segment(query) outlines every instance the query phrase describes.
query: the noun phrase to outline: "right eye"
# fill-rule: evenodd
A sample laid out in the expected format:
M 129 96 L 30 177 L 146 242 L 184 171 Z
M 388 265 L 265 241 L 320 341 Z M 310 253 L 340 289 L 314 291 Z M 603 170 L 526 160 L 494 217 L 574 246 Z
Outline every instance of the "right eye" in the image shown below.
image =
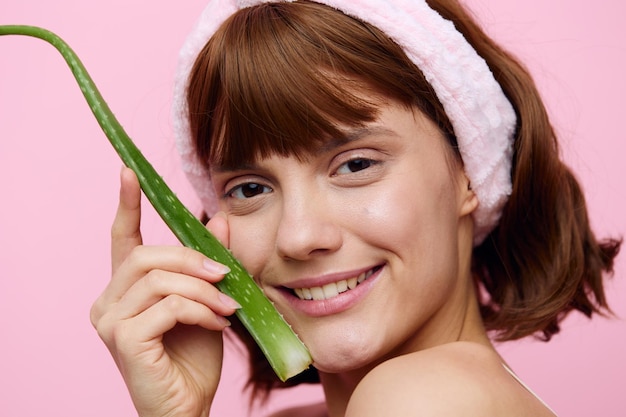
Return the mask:
M 367 169 L 376 164 L 377 162 L 370 159 L 364 158 L 356 158 L 348 161 L 340 166 L 337 170 L 337 174 L 342 175 L 354 173 Z
M 226 194 L 228 197 L 236 199 L 248 199 L 264 193 L 268 193 L 273 190 L 269 187 L 265 186 L 261 184 L 251 182 L 249 183 L 244 183 L 236 186 L 229 190 Z

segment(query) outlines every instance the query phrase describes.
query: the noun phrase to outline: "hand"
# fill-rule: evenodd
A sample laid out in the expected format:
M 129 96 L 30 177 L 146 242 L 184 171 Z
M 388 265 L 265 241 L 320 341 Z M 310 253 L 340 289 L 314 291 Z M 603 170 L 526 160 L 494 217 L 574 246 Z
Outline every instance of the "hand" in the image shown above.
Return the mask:
M 181 247 L 143 247 L 140 229 L 140 208 L 141 194 L 137 178 L 131 170 L 123 169 L 121 176 L 120 202 L 112 230 L 112 280 L 91 308 L 91 321 L 111 353 L 126 383 L 139 416 L 207 416 L 219 381 L 223 356 L 221 331 L 230 324 L 224 316 L 233 314 L 238 305 L 233 300 L 218 291 L 212 284 L 221 280 L 228 269 L 192 249 Z M 224 216 L 214 216 L 208 227 L 222 242 L 227 244 L 228 227 Z

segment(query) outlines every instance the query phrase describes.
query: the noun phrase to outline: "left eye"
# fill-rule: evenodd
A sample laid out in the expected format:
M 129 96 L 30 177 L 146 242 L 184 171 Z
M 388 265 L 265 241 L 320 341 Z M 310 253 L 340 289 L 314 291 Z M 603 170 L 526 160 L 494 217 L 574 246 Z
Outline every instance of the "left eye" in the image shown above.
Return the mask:
M 347 174 L 356 172 L 367 169 L 375 163 L 371 159 L 359 158 L 358 159 L 354 159 L 340 165 L 336 172 L 339 174 Z
M 235 187 L 228 192 L 228 196 L 237 199 L 248 199 L 264 193 L 271 192 L 271 190 L 269 187 L 256 183 L 246 183 Z

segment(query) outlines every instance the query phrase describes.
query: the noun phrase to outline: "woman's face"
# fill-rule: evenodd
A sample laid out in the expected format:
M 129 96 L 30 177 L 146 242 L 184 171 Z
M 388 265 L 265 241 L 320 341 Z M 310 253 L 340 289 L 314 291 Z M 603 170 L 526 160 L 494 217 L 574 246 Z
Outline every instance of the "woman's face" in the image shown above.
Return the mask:
M 392 104 L 382 105 L 378 119 L 358 129 L 347 129 L 348 141 L 331 141 L 304 161 L 291 157 L 270 157 L 233 170 L 213 169 L 212 180 L 230 224 L 230 247 L 309 348 L 319 371 L 340 372 L 371 366 L 387 357 L 458 339 L 466 311 L 471 285 L 468 256 L 471 251 L 472 225 L 470 215 L 477 203 L 461 170 L 438 128 L 419 112 Z

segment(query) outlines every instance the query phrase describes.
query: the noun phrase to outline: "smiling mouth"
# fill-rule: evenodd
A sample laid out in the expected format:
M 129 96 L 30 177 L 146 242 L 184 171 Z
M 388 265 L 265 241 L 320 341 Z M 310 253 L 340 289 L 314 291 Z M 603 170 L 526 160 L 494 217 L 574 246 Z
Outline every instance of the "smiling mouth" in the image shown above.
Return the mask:
M 378 266 L 357 276 L 347 279 L 335 282 L 329 283 L 323 286 L 308 288 L 297 288 L 293 289 L 293 293 L 302 300 L 313 300 L 317 301 L 330 299 L 353 289 L 366 280 L 372 275 L 382 268 L 382 266 Z

